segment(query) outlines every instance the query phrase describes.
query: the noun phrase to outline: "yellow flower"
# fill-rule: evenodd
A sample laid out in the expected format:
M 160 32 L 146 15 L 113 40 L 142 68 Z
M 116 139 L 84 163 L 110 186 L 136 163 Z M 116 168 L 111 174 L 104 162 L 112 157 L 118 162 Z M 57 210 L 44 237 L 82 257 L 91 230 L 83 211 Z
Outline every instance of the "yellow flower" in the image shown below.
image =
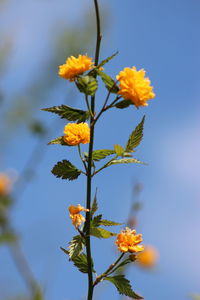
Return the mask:
M 0 173 L 0 195 L 6 195 L 10 192 L 11 186 L 11 181 L 7 175 L 3 173 Z
M 150 246 L 145 246 L 145 250 L 137 255 L 137 261 L 136 259 L 137 264 L 141 266 L 141 267 L 148 268 L 152 268 L 156 263 L 158 259 L 158 253 L 156 249 L 154 247 Z
M 156 96 L 155 95 L 153 91 L 152 92 L 153 88 L 150 84 L 151 83 L 149 79 L 150 78 L 145 78 L 145 70 L 143 69 L 137 71 L 135 67 L 131 67 L 133 68 L 124 68 L 124 70 L 119 73 L 116 77 L 119 82 L 119 90 L 118 94 L 119 94 L 125 99 L 131 100 L 136 107 L 143 106 L 147 106 L 147 100 L 152 99 Z
M 65 134 L 63 138 L 65 142 L 69 145 L 74 146 L 81 144 L 79 143 L 86 144 L 90 142 L 90 128 L 89 128 L 87 123 L 69 123 L 65 126 L 64 130 L 64 134 Z
M 136 231 L 131 229 L 127 227 L 125 229 L 121 231 L 121 233 L 117 235 L 116 245 L 118 246 L 118 250 L 125 253 L 126 252 L 134 253 L 135 252 L 140 252 L 144 250 L 144 246 L 142 245 L 137 245 L 142 242 L 142 235 L 140 234 L 136 234 Z
M 92 58 L 89 57 L 85 55 L 79 55 L 77 59 L 73 56 L 71 56 L 67 59 L 65 64 L 59 66 L 59 73 L 58 71 L 59 76 L 60 76 L 70 81 L 74 81 L 76 76 L 82 74 L 82 73 L 91 69 L 94 67 L 94 63 L 92 62 Z
M 77 229 L 85 220 L 84 216 L 83 216 L 80 214 L 78 214 L 82 211 L 85 211 L 86 212 L 90 210 L 86 209 L 79 204 L 76 206 L 72 205 L 68 208 L 70 215 L 71 221 L 72 219 L 72 223 Z

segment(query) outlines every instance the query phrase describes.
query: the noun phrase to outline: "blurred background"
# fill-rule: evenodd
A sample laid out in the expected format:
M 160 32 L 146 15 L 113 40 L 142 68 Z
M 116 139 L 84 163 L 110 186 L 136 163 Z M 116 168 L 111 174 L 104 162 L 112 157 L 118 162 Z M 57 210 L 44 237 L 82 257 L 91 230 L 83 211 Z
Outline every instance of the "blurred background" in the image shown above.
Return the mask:
M 191 299 L 191 294 L 200 294 L 200 266 L 199 262 L 200 244 L 200 162 L 199 158 L 200 148 L 200 90 L 199 86 L 200 48 L 199 34 L 200 18 L 200 4 L 199 0 L 153 1 L 143 0 L 109 1 L 99 0 L 101 10 L 103 39 L 100 58 L 103 59 L 117 51 L 120 53 L 105 67 L 105 72 L 114 77 L 125 67 L 145 68 L 154 88 L 157 97 L 149 102 L 149 106 L 137 110 L 132 107 L 124 110 L 113 109 L 102 117 L 97 126 L 95 149 L 110 148 L 117 143 L 124 145 L 133 129 L 145 113 L 146 117 L 143 143 L 139 146 L 135 155 L 140 160 L 147 162 L 148 166 L 136 165 L 114 166 L 97 175 L 94 181 L 94 191 L 98 186 L 99 213 L 103 213 L 105 218 L 121 222 L 132 222 L 143 235 L 144 243 L 153 246 L 156 252 L 156 261 L 152 268 L 133 265 L 126 270 L 128 279 L 132 282 L 133 288 L 148 300 Z M 0 300 L 17 300 L 32 299 L 29 287 L 39 283 L 43 291 L 43 299 L 54 300 L 84 300 L 87 286 L 86 276 L 77 271 L 62 252 L 60 246 L 67 248 L 67 244 L 76 233 L 70 221 L 67 208 L 71 204 L 85 204 L 85 179 L 82 175 L 77 181 L 69 182 L 55 178 L 50 171 L 56 162 L 63 159 L 68 159 L 76 165 L 80 164 L 75 149 L 46 145 L 50 140 L 61 135 L 66 122 L 53 115 L 40 111 L 42 107 L 64 104 L 79 108 L 84 108 L 83 99 L 74 86 L 57 76 L 58 66 L 64 63 L 68 56 L 83 53 L 94 57 L 96 34 L 93 1 L 69 0 L 54 1 L 50 0 L 0 0 L 0 160 L 0 182 L 6 182 L 7 190 L 1 191 L 0 238 Z M 93 251 L 96 268 L 100 274 L 118 255 L 113 239 L 101 241 L 93 239 Z M 95 300 L 120 298 L 114 287 L 105 282 L 96 288 Z M 97 96 L 98 108 L 105 98 L 105 91 L 101 86 Z M 38 294 L 34 300 L 42 299 Z

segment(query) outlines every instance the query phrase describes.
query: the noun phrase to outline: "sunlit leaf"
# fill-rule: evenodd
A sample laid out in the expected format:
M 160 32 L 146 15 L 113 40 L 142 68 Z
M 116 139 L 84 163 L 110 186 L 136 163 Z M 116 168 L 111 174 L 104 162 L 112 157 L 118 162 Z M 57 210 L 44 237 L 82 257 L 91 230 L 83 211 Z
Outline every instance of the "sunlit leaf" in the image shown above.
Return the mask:
M 110 155 L 115 154 L 115 151 L 114 150 L 104 149 L 100 149 L 102 150 L 97 150 L 93 151 L 92 155 L 92 159 L 95 161 L 98 161 L 105 158 Z
M 51 172 L 58 178 L 72 180 L 76 179 L 81 173 L 82 172 L 78 169 L 72 164 L 67 160 L 63 160 L 63 161 L 57 163 L 53 168 Z
M 100 225 L 107 226 L 114 226 L 121 225 L 124 223 L 114 222 L 109 220 L 103 219 L 100 220 Z
M 120 145 L 119 144 L 115 144 L 114 147 L 115 151 L 118 156 L 123 156 L 124 152 L 124 148 Z
M 68 145 L 68 144 L 64 142 L 63 136 L 59 136 L 61 137 L 58 137 L 52 140 L 47 144 L 49 145 L 58 144 L 66 146 L 70 146 L 69 147 L 72 145 Z
M 80 76 L 82 77 L 78 77 L 76 81 L 76 84 L 80 92 L 84 93 L 84 94 L 93 96 L 95 93 L 98 87 L 98 85 L 97 81 L 94 77 L 90 76 Z
M 97 190 L 96 190 L 94 198 L 92 205 L 91 212 L 91 218 L 98 209 L 97 196 Z
M 74 256 L 72 260 L 74 264 L 79 270 L 80 272 L 84 273 L 88 273 L 88 267 L 87 256 L 83 253 L 81 254 L 80 254 L 76 256 Z M 92 271 L 95 272 L 95 270 L 93 268 L 93 260 L 92 262 Z
M 71 121 L 85 122 L 88 118 L 89 120 L 90 115 L 88 111 L 85 111 L 78 109 L 73 108 L 66 105 L 62 105 L 58 106 L 55 106 L 48 108 L 41 109 L 44 111 L 51 112 L 57 114 L 63 119 L 63 118 L 68 120 Z
M 132 163 L 145 164 L 145 163 L 133 158 L 124 158 L 120 159 L 116 160 L 118 159 L 114 160 L 111 160 L 113 161 L 109 162 L 107 166 L 109 166 L 117 164 L 125 164 Z
M 103 66 L 116 56 L 118 54 L 118 50 L 117 52 L 103 60 L 99 63 L 98 68 Z
M 107 277 L 103 279 L 109 281 L 114 284 L 117 289 L 119 293 L 127 296 L 133 299 L 142 299 L 144 298 L 134 292 L 132 289 L 130 282 L 130 281 L 125 278 L 124 275 L 115 275 L 117 276 Z
M 128 141 L 126 146 L 125 151 L 129 152 L 133 152 L 135 148 L 139 145 L 142 139 L 143 135 L 143 129 L 145 118 L 145 116 L 144 116 L 141 121 L 134 130 L 131 134 Z
M 116 83 L 110 76 L 103 72 L 99 70 L 97 70 L 98 75 L 100 76 L 105 85 L 109 92 L 114 93 L 116 94 L 119 90 L 119 89 Z
M 102 228 L 96 227 L 91 227 L 90 229 L 90 233 L 91 235 L 96 237 L 99 238 L 109 238 L 117 235 L 117 234 L 106 230 Z
M 75 259 L 73 258 L 80 254 L 80 252 L 82 252 L 83 251 L 85 242 L 83 238 L 79 235 L 75 236 L 74 236 L 72 240 L 69 243 L 69 255 L 70 259 Z

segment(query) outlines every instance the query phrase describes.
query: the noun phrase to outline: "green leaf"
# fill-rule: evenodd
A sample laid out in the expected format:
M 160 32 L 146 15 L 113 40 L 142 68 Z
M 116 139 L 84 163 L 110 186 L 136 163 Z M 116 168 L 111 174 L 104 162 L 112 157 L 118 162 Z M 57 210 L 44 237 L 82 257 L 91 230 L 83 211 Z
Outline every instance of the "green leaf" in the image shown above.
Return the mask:
M 97 68 L 99 68 L 103 66 L 116 56 L 118 53 L 118 51 L 112 55 L 101 61 Z
M 97 190 L 96 190 L 93 202 L 91 210 L 91 218 L 98 209 L 97 196 Z
M 100 76 L 105 85 L 109 92 L 116 94 L 119 90 L 119 89 L 116 83 L 110 76 L 103 72 L 99 70 L 97 70 L 98 75 Z
M 132 289 L 130 282 L 130 281 L 125 278 L 124 275 L 115 275 L 117 276 L 107 277 L 103 279 L 109 281 L 114 284 L 117 289 L 120 295 L 121 294 L 122 294 L 132 298 L 133 299 L 142 299 L 144 298 L 134 292 Z
M 73 258 L 73 262 L 74 264 L 79 270 L 80 271 L 83 273 L 88 273 L 88 269 L 87 256 L 83 253 Z
M 63 118 L 68 120 L 71 121 L 85 122 L 88 118 L 89 120 L 90 115 L 88 111 L 85 111 L 78 109 L 73 108 L 66 105 L 62 105 L 58 106 L 55 106 L 48 108 L 41 109 L 44 111 L 51 112 L 57 114 L 63 119 Z
M 128 141 L 126 146 L 125 151 L 129 152 L 133 152 L 135 148 L 139 145 L 142 139 L 143 135 L 143 129 L 145 118 L 145 116 L 144 116 L 141 121 L 137 126 L 133 132 L 131 134 Z
M 11 232 L 6 232 L 0 235 L 0 244 L 8 244 L 16 242 L 17 238 L 15 234 Z
M 51 172 L 58 178 L 72 180 L 76 179 L 81 173 L 82 172 L 78 169 L 72 164 L 67 160 L 63 160 L 63 161 L 57 163 L 53 168 Z
M 77 78 L 76 82 L 77 88 L 78 86 L 79 91 L 87 95 L 91 95 L 91 96 L 95 95 L 95 93 L 98 87 L 98 85 L 97 81 L 94 77 L 90 76 L 86 75 L 88 76 L 82 76 Z
M 125 164 L 132 163 L 145 164 L 145 163 L 133 158 L 121 158 L 123 159 L 113 160 L 110 162 L 109 162 L 107 166 L 109 166 L 117 164 Z
M 115 144 L 114 147 L 115 151 L 118 156 L 123 156 L 124 152 L 124 148 L 118 144 Z
M 115 104 L 115 107 L 121 109 L 127 108 L 128 106 L 133 105 L 133 102 L 130 100 L 123 100 Z
M 91 221 L 91 227 L 97 227 L 101 225 L 101 223 L 102 215 L 98 215 L 94 217 Z
M 88 267 L 87 256 L 83 253 L 81 254 L 80 254 L 72 259 L 72 260 L 74 264 L 79 270 L 80 272 L 84 273 L 88 273 Z M 92 262 L 92 271 L 95 272 L 95 270 L 93 268 L 93 260 Z
M 69 254 L 68 252 L 70 259 L 75 259 L 73 258 L 80 254 L 80 252 L 82 252 L 83 251 L 85 242 L 83 238 L 80 235 L 74 236 L 72 240 L 69 243 Z
M 90 230 L 90 235 L 94 236 L 98 238 L 109 238 L 117 235 L 117 234 L 106 230 L 102 228 L 96 227 L 91 227 Z
M 101 150 L 97 150 L 93 151 L 92 155 L 92 159 L 95 161 L 98 161 L 105 158 L 110 155 L 115 154 L 115 151 L 114 150 L 102 149 Z
M 107 226 L 112 226 L 123 225 L 123 223 L 114 222 L 109 220 L 103 219 L 100 220 L 100 225 Z
M 13 203 L 13 201 L 9 195 L 0 195 L 0 208 L 2 207 L 6 208 L 10 207 Z
M 52 140 L 47 144 L 49 145 L 58 144 L 71 147 L 71 145 L 68 145 L 68 144 L 64 142 L 63 137 L 64 136 L 59 136 L 61 137 L 58 137 Z

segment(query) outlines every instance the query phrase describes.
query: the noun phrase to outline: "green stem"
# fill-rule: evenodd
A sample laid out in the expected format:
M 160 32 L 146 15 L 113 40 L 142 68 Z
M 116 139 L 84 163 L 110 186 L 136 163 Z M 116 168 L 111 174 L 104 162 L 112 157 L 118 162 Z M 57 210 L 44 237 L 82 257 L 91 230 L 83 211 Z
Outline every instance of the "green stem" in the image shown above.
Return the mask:
M 118 259 L 112 264 L 111 264 L 105 272 L 97 277 L 94 283 L 94 286 L 98 284 L 102 279 L 106 277 L 115 270 L 113 270 L 119 262 L 123 257 L 125 253 L 122 253 Z
M 86 173 L 83 174 L 87 175 L 87 167 L 83 157 L 82 157 L 80 145 L 79 143 L 78 148 L 78 152 L 81 160 L 82 160 Z
M 88 295 L 87 300 L 92 300 L 93 296 L 93 283 L 92 262 L 91 254 L 90 237 L 90 229 L 91 211 L 90 213 L 91 207 L 91 198 L 92 176 L 92 157 L 94 138 L 94 117 L 93 117 L 95 113 L 95 95 L 91 97 L 91 114 L 92 112 L 90 119 L 90 139 L 88 155 L 87 181 L 87 191 L 86 206 L 89 210 L 86 214 L 86 221 L 85 225 L 86 225 L 85 231 L 86 235 L 86 251 L 88 266 Z M 100 24 L 100 18 L 98 4 L 98 0 L 94 0 L 95 12 L 96 16 L 97 32 L 96 46 L 95 57 L 95 65 L 98 65 L 99 56 L 101 39 Z
M 85 99 L 87 107 L 91 117 L 93 117 L 93 114 L 90 107 L 88 99 L 88 95 L 85 94 Z
M 115 156 L 115 157 L 110 160 L 104 165 L 92 174 L 92 176 L 96 175 L 98 173 L 102 170 L 109 166 L 110 163 L 118 157 L 118 155 Z

